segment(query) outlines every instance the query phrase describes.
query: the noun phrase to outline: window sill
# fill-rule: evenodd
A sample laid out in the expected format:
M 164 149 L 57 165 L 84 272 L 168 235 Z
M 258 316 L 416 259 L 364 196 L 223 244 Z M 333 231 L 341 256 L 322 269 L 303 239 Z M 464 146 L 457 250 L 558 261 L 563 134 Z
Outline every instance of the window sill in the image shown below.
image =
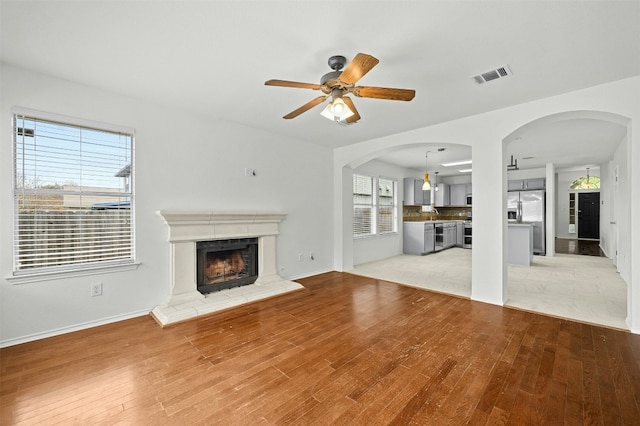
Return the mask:
M 375 238 L 381 238 L 399 236 L 398 232 L 386 232 L 388 233 L 374 234 L 370 234 L 359 236 L 353 236 L 354 241 L 355 240 L 359 240 Z
M 6 278 L 7 281 L 15 285 L 46 281 L 84 276 L 101 275 L 101 274 L 119 272 L 137 269 L 141 263 L 139 262 L 134 262 L 132 263 L 104 266 L 100 266 L 79 270 L 73 270 L 49 272 L 31 273 L 11 276 Z

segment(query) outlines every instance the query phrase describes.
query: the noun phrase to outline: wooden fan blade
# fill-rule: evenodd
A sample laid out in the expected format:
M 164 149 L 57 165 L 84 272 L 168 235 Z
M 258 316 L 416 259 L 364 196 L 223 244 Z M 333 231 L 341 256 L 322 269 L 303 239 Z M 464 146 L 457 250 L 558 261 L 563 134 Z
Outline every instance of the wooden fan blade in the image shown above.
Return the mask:
M 361 86 L 359 87 L 355 87 L 352 92 L 355 96 L 368 98 L 372 98 L 394 100 L 409 101 L 413 99 L 415 95 L 415 90 L 407 89 L 372 87 Z
M 296 117 L 306 111 L 323 102 L 328 96 L 320 96 L 307 103 L 283 117 L 285 119 L 291 119 Z
M 345 96 L 341 97 L 345 103 L 354 114 L 345 120 L 348 123 L 353 123 L 357 122 L 361 118 L 353 102 L 349 97 Z
M 339 78 L 340 81 L 347 84 L 353 84 L 363 77 L 368 72 L 379 63 L 378 59 L 368 54 L 358 53 L 342 72 Z
M 320 85 L 316 84 L 297 82 L 282 80 L 272 79 L 265 82 L 265 85 L 270 86 L 278 86 L 285 87 L 300 88 L 316 90 L 320 90 Z

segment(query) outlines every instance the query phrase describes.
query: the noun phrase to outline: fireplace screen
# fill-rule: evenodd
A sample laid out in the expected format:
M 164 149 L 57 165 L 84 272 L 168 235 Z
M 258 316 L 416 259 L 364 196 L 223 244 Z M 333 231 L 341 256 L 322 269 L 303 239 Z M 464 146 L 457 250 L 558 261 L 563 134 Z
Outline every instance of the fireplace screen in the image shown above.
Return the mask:
M 208 293 L 254 283 L 257 278 L 258 267 L 257 262 L 257 254 L 258 242 L 256 238 L 221 240 L 196 242 L 197 258 L 197 290 L 202 293 Z

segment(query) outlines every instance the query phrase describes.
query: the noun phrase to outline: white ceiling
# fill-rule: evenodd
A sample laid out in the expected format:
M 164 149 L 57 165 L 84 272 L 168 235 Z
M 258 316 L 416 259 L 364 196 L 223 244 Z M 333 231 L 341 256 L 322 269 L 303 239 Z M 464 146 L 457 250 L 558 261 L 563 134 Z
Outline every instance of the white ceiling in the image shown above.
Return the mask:
M 131 96 L 330 147 L 343 146 L 640 74 L 640 1 L 254 1 L 1 1 L 1 60 L 7 63 Z M 410 102 L 355 98 L 361 121 L 345 127 L 320 117 L 321 105 L 290 121 L 280 118 L 320 94 L 311 90 L 263 86 L 271 78 L 316 83 L 328 71 L 327 58 L 338 53 L 350 59 L 360 51 L 377 57 L 381 62 L 357 83 L 363 85 L 416 89 L 416 98 Z M 530 129 L 509 146 L 517 158 L 533 156 L 533 160 L 519 160 L 520 167 L 538 167 L 550 161 L 563 164 L 598 163 L 609 159 L 625 130 L 600 121 L 587 123 L 573 120 Z M 380 160 L 423 169 L 425 152 L 424 148 L 386 156 Z M 477 86 L 470 77 L 508 63 L 514 75 Z M 442 155 L 469 157 L 469 153 L 450 145 Z

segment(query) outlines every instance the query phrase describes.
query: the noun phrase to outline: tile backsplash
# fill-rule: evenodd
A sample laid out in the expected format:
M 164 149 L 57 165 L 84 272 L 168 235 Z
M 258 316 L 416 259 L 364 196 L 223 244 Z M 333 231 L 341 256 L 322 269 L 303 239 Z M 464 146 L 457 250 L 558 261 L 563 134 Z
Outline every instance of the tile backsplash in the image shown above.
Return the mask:
M 403 221 L 415 221 L 438 220 L 465 220 L 471 215 L 472 209 L 471 207 L 436 207 L 437 212 L 423 212 L 421 206 L 403 206 Z

